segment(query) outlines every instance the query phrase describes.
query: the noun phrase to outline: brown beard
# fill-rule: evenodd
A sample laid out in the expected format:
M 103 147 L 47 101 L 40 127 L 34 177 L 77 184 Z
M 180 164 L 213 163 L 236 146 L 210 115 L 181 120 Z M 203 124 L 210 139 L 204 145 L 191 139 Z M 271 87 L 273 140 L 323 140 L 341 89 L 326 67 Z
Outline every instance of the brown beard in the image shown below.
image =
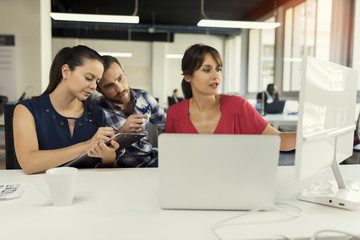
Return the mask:
M 106 95 L 105 97 L 112 102 L 119 104 L 125 104 L 129 102 L 130 100 L 130 93 L 129 89 L 122 91 L 121 93 L 117 95 L 113 98 L 108 98 Z M 119 100 L 120 95 L 124 94 L 122 93 L 128 93 L 128 97 L 127 99 Z

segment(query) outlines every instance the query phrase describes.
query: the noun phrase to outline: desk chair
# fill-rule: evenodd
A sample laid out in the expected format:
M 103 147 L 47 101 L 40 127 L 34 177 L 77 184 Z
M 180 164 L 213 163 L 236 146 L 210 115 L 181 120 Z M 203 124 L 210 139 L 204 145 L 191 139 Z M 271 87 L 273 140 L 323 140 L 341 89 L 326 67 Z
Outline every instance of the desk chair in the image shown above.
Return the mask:
M 5 105 L 6 104 L 8 100 L 7 96 L 1 96 L 0 94 L 0 115 L 3 114 Z
M 5 127 L 5 141 L 6 161 L 6 169 L 21 169 L 21 168 L 18 162 L 15 152 L 14 144 L 13 131 L 13 114 L 16 104 L 11 103 L 5 105 L 4 113 Z
M 148 135 L 150 144 L 154 147 L 157 148 L 158 146 L 158 136 L 160 133 L 160 132 L 156 126 L 150 122 L 149 121 L 148 131 Z
M 172 97 L 168 96 L 167 98 L 168 102 L 168 107 L 172 106 L 174 103 L 174 99 L 173 101 Z
M 176 102 L 174 98 L 175 97 L 169 96 L 168 97 L 168 107 L 169 107 L 175 104 L 184 100 L 183 98 L 179 97 L 176 99 L 179 101 Z

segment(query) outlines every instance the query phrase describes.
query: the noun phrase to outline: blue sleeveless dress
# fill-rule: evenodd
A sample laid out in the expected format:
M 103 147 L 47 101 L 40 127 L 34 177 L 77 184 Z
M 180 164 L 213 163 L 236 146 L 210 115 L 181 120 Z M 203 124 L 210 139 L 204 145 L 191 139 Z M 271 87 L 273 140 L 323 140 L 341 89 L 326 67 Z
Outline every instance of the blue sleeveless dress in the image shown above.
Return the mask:
M 102 126 L 106 126 L 106 121 L 105 116 L 101 108 L 88 102 L 84 102 L 84 114 L 79 118 L 69 118 L 76 120 L 73 135 L 71 137 L 68 122 L 68 118 L 61 115 L 55 110 L 50 100 L 49 95 L 41 95 L 41 96 L 25 100 L 18 103 L 24 105 L 32 114 L 34 118 L 39 146 L 39 150 L 50 150 L 64 148 L 91 139 L 96 132 L 98 128 L 88 120 L 90 119 Z

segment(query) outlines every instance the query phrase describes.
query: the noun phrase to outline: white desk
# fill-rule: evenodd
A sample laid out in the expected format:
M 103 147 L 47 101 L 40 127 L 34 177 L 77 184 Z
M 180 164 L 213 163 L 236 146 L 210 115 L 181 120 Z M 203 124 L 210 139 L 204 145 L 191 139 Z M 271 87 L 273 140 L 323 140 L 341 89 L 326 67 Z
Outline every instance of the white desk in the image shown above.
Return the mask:
M 286 113 L 282 113 L 284 114 L 267 114 L 263 116 L 264 119 L 275 128 L 278 129 L 280 123 L 287 123 L 296 124 L 298 120 L 298 115 L 289 115 Z
M 139 240 L 137 239 L 156 240 L 208 240 L 215 239 L 208 228 L 214 223 L 240 213 L 236 211 L 203 211 L 161 210 L 158 205 L 158 169 L 95 169 L 93 170 L 83 170 L 79 171 L 78 188 L 74 204 L 68 207 L 52 207 L 45 196 L 41 194 L 35 186 L 30 186 L 21 198 L 7 201 L 0 201 L 0 223 L 1 239 L 38 239 L 67 240 L 94 239 Z M 293 175 L 294 167 L 279 167 L 278 180 L 277 201 L 297 205 L 303 209 L 303 215 L 296 219 L 279 223 L 259 224 L 245 224 L 218 230 L 223 238 L 266 238 L 270 239 L 275 235 L 281 234 L 291 237 L 309 237 L 315 232 L 322 229 L 335 229 L 360 234 L 360 211 L 350 211 L 313 204 L 296 200 L 295 195 L 299 190 L 316 179 L 332 179 L 331 171 L 320 172 L 316 177 L 303 182 L 295 181 Z M 44 174 L 27 176 L 18 170 L 1 170 L 0 175 L 0 183 L 27 183 L 32 184 L 43 178 Z M 248 221 L 275 220 L 288 218 L 278 212 L 274 211 L 258 212 L 239 219 L 239 221 Z M 360 180 L 360 165 L 348 165 L 342 167 L 345 177 Z

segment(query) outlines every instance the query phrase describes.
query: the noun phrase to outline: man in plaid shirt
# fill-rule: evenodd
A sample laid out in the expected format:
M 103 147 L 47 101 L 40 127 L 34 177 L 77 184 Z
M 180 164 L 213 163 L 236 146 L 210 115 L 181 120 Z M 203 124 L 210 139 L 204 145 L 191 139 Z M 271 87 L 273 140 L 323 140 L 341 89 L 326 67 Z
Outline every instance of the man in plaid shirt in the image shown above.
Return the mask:
M 134 133 L 145 133 L 147 135 L 130 146 L 125 148 L 124 154 L 119 157 L 116 162 L 118 167 L 158 167 L 158 152 L 157 148 L 153 148 L 149 141 L 148 132 L 149 121 L 156 126 L 161 132 L 165 130 L 166 113 L 160 106 L 154 97 L 144 90 L 130 88 L 128 82 L 125 72 L 117 59 L 111 56 L 102 56 L 104 63 L 104 72 L 102 78 L 98 84 L 97 90 L 103 95 L 94 101 L 104 110 L 108 124 L 114 128 L 115 132 Z

